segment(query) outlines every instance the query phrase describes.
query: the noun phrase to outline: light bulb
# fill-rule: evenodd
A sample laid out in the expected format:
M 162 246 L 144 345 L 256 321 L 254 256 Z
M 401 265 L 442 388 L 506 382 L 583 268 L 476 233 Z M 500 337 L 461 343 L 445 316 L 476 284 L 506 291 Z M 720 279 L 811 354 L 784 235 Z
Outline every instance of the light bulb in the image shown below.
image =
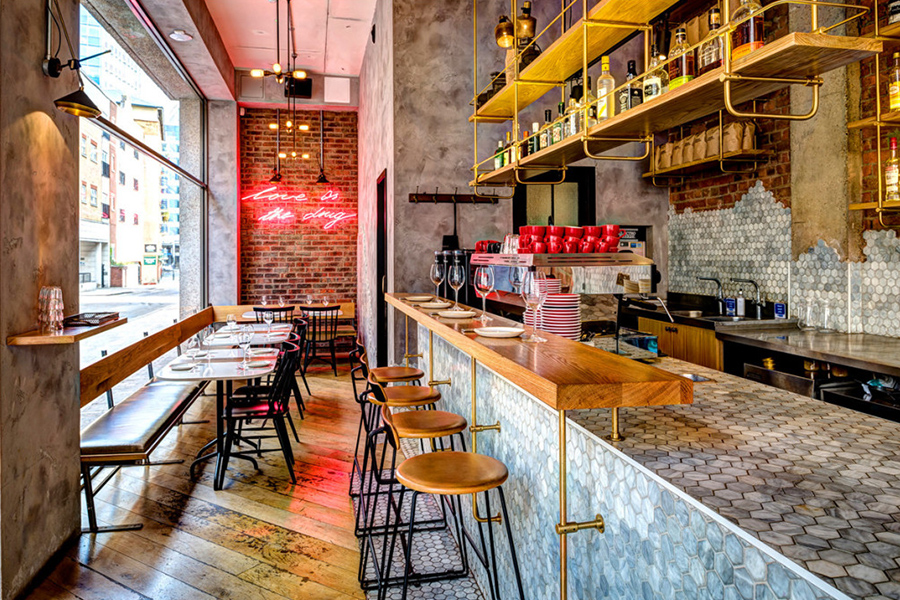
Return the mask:
M 277 123 L 272 122 L 274 123 L 269 123 L 269 129 L 273 130 L 277 130 L 278 128 L 278 127 Z
M 292 128 L 293 124 L 291 120 L 287 120 L 286 123 L 286 127 L 288 128 Z
M 303 153 L 305 154 L 302 154 L 302 158 L 305 159 L 309 159 L 310 157 L 311 156 L 307 153 Z
M 307 124 L 301 124 L 300 126 L 299 124 L 299 129 L 303 131 L 308 131 L 309 129 L 309 125 Z
M 257 78 L 261 78 L 265 76 L 265 71 L 262 69 L 252 69 L 250 72 L 251 77 Z
M 282 152 L 278 154 L 278 157 L 282 159 L 286 158 L 286 153 Z
M 302 70 L 294 70 L 292 74 L 292 77 L 296 79 L 304 79 L 308 76 L 307 75 L 306 71 Z
M 274 63 L 272 68 L 274 73 L 279 74 L 282 72 L 282 68 L 280 64 L 280 63 L 275 62 L 277 63 Z
M 297 156 L 297 153 L 294 151 L 291 152 L 291 157 L 294 158 L 298 157 Z

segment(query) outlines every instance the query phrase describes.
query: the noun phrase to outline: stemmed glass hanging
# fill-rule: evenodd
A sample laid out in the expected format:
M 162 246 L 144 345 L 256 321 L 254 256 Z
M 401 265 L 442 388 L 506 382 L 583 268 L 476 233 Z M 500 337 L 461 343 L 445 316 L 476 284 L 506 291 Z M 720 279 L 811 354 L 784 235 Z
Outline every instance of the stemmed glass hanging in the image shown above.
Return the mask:
M 490 320 L 486 313 L 486 299 L 489 294 L 493 292 L 494 288 L 494 272 L 491 266 L 481 266 L 476 269 L 474 276 L 474 285 L 477 295 L 482 298 L 483 307 L 482 314 L 480 318 L 481 322 L 485 323 Z

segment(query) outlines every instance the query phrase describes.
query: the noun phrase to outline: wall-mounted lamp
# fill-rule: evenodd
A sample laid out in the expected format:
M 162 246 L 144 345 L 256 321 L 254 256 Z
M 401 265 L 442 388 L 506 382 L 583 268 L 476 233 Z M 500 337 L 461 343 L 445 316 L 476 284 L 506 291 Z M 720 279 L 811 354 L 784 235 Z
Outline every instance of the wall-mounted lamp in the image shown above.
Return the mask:
M 81 62 L 96 58 L 111 51 L 109 50 L 81 59 L 75 58 L 76 55 L 68 33 L 67 28 L 58 4 L 58 0 L 48 0 L 46 7 L 48 21 L 56 24 L 58 30 L 57 34 L 65 38 L 70 53 L 72 58 L 64 64 L 58 56 L 58 50 L 54 56 L 51 51 L 51 35 L 48 28 L 46 53 L 42 68 L 46 75 L 57 79 L 67 67 L 76 72 L 79 82 L 79 89 L 54 101 L 55 106 L 62 111 L 79 117 L 94 118 L 100 116 L 102 112 L 89 97 L 84 90 L 84 83 L 80 72 Z M 58 16 L 53 14 L 53 6 L 55 6 Z

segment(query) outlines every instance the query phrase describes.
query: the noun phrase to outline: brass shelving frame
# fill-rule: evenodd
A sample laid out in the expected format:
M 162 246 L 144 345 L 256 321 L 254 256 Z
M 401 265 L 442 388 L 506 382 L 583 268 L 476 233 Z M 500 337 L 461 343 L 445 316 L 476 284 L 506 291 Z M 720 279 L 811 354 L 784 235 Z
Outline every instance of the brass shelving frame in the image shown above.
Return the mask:
M 848 124 L 848 129 L 857 129 L 874 128 L 876 132 L 876 162 L 878 166 L 877 179 L 877 197 L 875 202 L 859 203 L 850 203 L 849 210 L 875 210 L 880 224 L 884 227 L 888 227 L 884 220 L 884 212 L 900 210 L 900 201 L 886 201 L 884 197 L 885 193 L 882 176 L 882 127 L 900 126 L 900 112 L 896 111 L 882 112 L 882 106 L 880 54 L 876 54 L 874 58 L 875 84 L 876 95 L 875 102 L 875 115 Z M 892 42 L 900 42 L 900 23 L 889 25 L 882 31 L 879 25 L 878 0 L 873 0 L 874 8 L 874 30 L 872 37 L 877 40 Z

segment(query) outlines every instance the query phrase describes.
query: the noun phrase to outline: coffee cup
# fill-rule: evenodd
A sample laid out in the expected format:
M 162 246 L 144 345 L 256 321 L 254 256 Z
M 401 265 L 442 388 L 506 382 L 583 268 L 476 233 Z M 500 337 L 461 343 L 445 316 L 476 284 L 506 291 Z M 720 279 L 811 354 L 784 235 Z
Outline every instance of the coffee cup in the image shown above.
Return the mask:
M 607 224 L 600 227 L 604 236 L 615 237 L 621 237 L 619 225 L 611 224 Z
M 570 238 L 580 239 L 583 235 L 583 229 L 580 227 L 565 227 L 565 233 L 566 237 L 572 237 Z
M 563 247 L 564 253 L 569 254 L 578 253 L 579 245 L 577 241 L 567 241 L 563 243 Z
M 559 254 L 563 252 L 563 245 L 562 241 L 553 241 L 547 243 L 547 247 L 550 254 Z
M 599 226 L 583 226 L 584 236 L 582 237 L 593 237 L 598 238 L 602 237 L 602 228 Z
M 543 242 L 536 242 L 531 245 L 532 252 L 538 254 L 542 254 L 546 253 L 547 249 L 547 245 Z
M 547 226 L 545 233 L 548 236 L 556 236 L 561 238 L 565 236 L 565 227 L 559 226 Z
M 594 242 L 590 240 L 583 239 L 579 245 L 579 253 L 588 253 L 592 252 L 594 246 Z

